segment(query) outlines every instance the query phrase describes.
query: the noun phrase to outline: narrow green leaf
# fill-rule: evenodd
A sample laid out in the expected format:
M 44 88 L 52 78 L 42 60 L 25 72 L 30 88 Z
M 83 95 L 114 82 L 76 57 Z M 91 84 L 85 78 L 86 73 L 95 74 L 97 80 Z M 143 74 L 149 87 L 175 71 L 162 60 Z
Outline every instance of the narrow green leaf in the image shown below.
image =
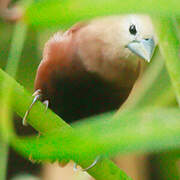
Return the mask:
M 11 121 L 12 115 L 12 113 L 10 109 L 11 105 L 12 93 L 11 95 L 13 88 L 13 82 L 8 79 L 10 78 L 4 78 L 2 81 L 1 92 L 1 96 L 0 94 L 1 100 L 1 107 L 0 111 L 1 119 L 0 117 L 1 130 L 0 132 L 2 137 L 8 140 L 8 136 L 13 136 L 14 132 L 13 130 L 13 126 Z M 15 25 L 15 27 L 13 37 L 11 44 L 10 52 L 8 58 L 8 62 L 6 68 L 7 73 L 14 77 L 16 76 L 16 74 L 19 62 L 20 56 L 22 51 L 23 45 L 25 39 L 26 31 L 26 25 L 25 25 L 21 22 L 20 22 Z

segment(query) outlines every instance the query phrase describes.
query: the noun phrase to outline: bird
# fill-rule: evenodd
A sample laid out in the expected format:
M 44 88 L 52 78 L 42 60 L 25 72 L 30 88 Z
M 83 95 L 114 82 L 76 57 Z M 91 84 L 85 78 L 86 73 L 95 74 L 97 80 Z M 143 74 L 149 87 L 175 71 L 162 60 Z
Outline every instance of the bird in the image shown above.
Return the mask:
M 101 17 L 83 22 L 79 22 L 63 33 L 59 32 L 55 33 L 46 43 L 44 49 L 42 59 L 38 67 L 35 80 L 35 97 L 30 107 L 27 111 L 23 120 L 23 125 L 27 124 L 26 119 L 34 103 L 39 99 L 68 123 L 75 122 L 84 118 L 117 109 L 123 104 L 129 95 L 135 83 L 138 78 L 144 63 L 150 62 L 154 52 L 156 44 L 155 34 L 152 22 L 149 16 L 145 15 L 131 14 L 125 15 Z

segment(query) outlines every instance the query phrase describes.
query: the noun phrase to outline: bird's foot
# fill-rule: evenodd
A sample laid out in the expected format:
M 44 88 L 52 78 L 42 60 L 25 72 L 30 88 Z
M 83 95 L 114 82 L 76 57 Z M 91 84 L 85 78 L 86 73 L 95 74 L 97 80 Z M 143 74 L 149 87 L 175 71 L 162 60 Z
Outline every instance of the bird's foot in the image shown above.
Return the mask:
M 37 101 L 41 98 L 42 94 L 41 95 L 41 90 L 39 89 L 35 91 L 32 96 L 34 96 L 34 98 L 31 104 L 25 114 L 23 119 L 22 124 L 25 126 L 27 126 L 27 118 L 30 112 L 30 111 L 35 103 Z
M 100 158 L 100 156 L 97 156 L 93 163 L 89 166 L 86 168 L 82 169 L 82 171 L 87 171 L 96 165 Z M 76 162 L 74 165 L 74 169 L 73 167 L 74 171 L 76 171 L 78 170 Z

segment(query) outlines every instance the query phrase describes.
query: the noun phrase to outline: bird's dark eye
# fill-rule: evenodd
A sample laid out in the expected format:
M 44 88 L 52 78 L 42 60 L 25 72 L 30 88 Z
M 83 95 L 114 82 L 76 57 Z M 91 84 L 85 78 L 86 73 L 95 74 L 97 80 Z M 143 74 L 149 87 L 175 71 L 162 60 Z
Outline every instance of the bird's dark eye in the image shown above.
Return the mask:
M 134 24 L 129 27 L 129 31 L 132 35 L 136 35 L 137 31 L 135 25 Z

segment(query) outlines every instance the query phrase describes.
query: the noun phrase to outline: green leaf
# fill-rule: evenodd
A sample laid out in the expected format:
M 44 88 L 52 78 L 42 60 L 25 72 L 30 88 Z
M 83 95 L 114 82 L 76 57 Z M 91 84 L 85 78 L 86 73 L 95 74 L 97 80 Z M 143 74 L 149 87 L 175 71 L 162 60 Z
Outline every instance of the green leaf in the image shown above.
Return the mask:
M 12 123 L 11 118 L 12 120 L 12 112 L 10 108 L 12 95 L 11 93 L 13 89 L 13 83 L 7 80 L 9 79 L 4 78 L 1 85 L 0 94 L 1 94 L 0 99 L 1 99 L 0 104 L 1 108 L 0 109 L 0 156 L 0 170 L 1 168 L 0 178 L 1 180 L 5 180 L 6 178 L 6 171 L 8 151 L 8 141 L 10 137 L 14 137 L 14 132 Z M 10 74 L 11 76 L 15 77 L 16 75 L 17 70 L 19 62 L 19 60 L 22 50 L 26 32 L 26 25 L 25 25 L 20 22 L 15 25 L 13 37 L 11 44 L 11 47 L 6 68 L 6 72 Z

